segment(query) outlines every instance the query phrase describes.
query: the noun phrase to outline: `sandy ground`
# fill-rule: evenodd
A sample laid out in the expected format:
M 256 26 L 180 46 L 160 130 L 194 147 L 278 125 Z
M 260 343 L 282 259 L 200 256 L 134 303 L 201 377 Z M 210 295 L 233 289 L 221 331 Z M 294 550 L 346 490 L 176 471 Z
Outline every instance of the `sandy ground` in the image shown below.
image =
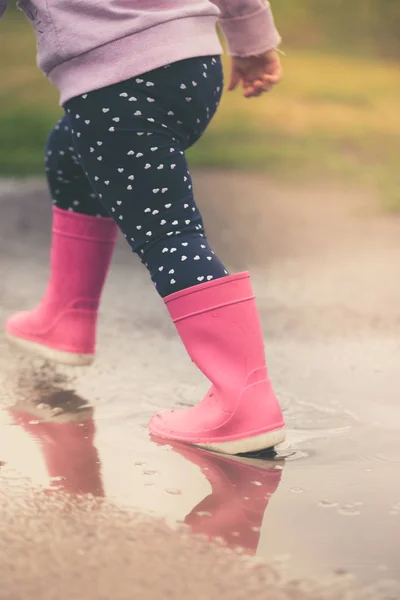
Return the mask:
M 149 416 L 159 408 L 194 404 L 208 386 L 190 363 L 145 272 L 121 240 L 105 292 L 99 334 L 98 359 L 92 369 L 55 368 L 11 351 L 0 336 L 0 599 L 97 598 L 255 598 L 282 599 L 325 598 L 400 599 L 400 335 L 400 218 L 378 212 L 371 199 L 360 192 L 322 185 L 296 191 L 261 177 L 198 172 L 194 181 L 214 247 L 231 270 L 251 269 L 261 312 L 271 376 L 284 408 L 290 435 L 276 455 L 253 459 L 229 459 L 180 446 L 161 445 L 148 438 L 146 427 Z M 42 181 L 3 182 L 0 187 L 0 320 L 16 309 L 30 308 L 39 299 L 46 281 L 50 220 L 49 199 Z M 268 563 L 266 568 L 254 568 L 256 558 Z

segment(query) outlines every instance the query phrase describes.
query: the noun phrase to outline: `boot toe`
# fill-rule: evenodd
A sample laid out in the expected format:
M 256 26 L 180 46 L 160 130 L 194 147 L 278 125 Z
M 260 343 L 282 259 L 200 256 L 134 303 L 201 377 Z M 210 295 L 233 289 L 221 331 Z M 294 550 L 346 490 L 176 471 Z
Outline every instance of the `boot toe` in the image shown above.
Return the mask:
M 200 403 L 195 406 L 183 409 L 162 411 L 154 415 L 150 422 L 149 427 L 151 433 L 159 437 L 164 438 L 174 439 L 187 442 L 197 443 L 213 437 L 218 434 L 218 430 L 230 419 L 230 415 L 221 410 L 220 405 L 207 395 Z
M 26 330 L 28 324 L 30 312 L 26 311 L 22 311 L 15 313 L 9 317 L 5 324 L 5 330 L 7 334 L 14 335 L 22 335 L 28 333 L 24 330 Z

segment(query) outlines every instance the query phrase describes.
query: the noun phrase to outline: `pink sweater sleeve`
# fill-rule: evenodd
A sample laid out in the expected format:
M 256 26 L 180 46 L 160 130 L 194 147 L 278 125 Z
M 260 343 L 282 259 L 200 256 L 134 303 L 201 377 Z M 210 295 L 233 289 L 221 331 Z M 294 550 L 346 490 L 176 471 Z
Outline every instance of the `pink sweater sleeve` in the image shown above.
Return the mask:
M 267 0 L 210 0 L 221 9 L 220 25 L 228 44 L 229 53 L 234 56 L 243 56 L 241 57 L 256 55 L 277 47 L 281 41 L 280 35 L 276 28 L 270 5 Z

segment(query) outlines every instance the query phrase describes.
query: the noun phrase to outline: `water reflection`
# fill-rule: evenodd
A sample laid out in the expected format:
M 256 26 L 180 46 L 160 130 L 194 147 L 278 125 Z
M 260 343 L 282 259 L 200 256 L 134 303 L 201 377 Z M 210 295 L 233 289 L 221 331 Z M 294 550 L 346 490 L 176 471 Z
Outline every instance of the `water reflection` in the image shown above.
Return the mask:
M 228 546 L 241 548 L 252 555 L 256 553 L 259 541 L 261 527 L 265 512 L 271 497 L 277 489 L 281 479 L 284 461 L 276 460 L 273 452 L 258 460 L 225 456 L 181 444 L 177 443 L 172 445 L 173 450 L 192 463 L 196 464 L 211 485 L 211 493 L 199 502 L 183 520 L 189 525 L 194 533 L 200 533 L 212 538 L 219 538 Z M 161 445 L 162 441 L 153 439 Z
M 44 402 L 20 405 L 7 409 L 13 424 L 22 428 L 37 444 L 41 452 L 50 481 L 49 490 L 58 490 L 67 492 L 71 494 L 91 494 L 95 496 L 104 496 L 98 452 L 94 444 L 95 432 L 95 426 L 93 416 L 93 408 L 87 405 L 81 398 L 70 392 L 57 392 L 46 398 Z
M 216 454 L 182 444 L 177 443 L 168 447 L 198 468 L 211 486 L 211 492 L 190 510 L 183 520 L 194 532 L 218 540 L 231 547 L 243 549 L 246 553 L 256 554 L 265 510 L 281 479 L 284 460 L 279 459 L 271 452 L 260 458 L 230 457 Z M 46 489 L 50 491 L 63 491 L 73 495 L 89 494 L 99 497 L 105 496 L 98 450 L 95 445 L 95 432 L 94 409 L 73 392 L 56 390 L 38 403 L 25 401 L 7 410 L 13 425 L 19 427 L 34 441 L 41 454 L 49 479 Z M 150 448 L 167 447 L 161 440 L 152 439 L 155 444 L 149 442 Z

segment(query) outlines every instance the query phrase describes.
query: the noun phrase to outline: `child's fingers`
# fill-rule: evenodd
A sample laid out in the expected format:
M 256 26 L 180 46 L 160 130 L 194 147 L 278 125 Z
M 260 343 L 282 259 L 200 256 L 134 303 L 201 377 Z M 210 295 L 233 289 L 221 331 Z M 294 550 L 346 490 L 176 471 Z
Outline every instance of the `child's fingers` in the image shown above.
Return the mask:
M 265 84 L 263 80 L 261 79 L 257 79 L 253 81 L 253 87 L 257 89 L 263 89 L 263 88 Z
M 247 85 L 243 87 L 243 93 L 244 97 L 249 98 L 256 97 L 260 96 L 263 92 L 262 88 L 255 87 L 252 85 Z
M 264 92 L 269 91 L 272 87 L 272 86 L 269 82 L 265 82 L 265 81 L 261 79 L 257 79 L 254 81 L 245 81 L 243 85 L 244 89 L 250 93 L 251 90 L 252 96 L 256 95 L 260 95 Z
M 263 79 L 265 83 L 268 83 L 274 85 L 278 83 L 281 80 L 282 74 L 279 68 L 275 73 L 269 74 L 270 73 L 265 73 Z
M 241 78 L 240 74 L 237 70 L 233 68 L 231 72 L 230 83 L 229 81 L 228 91 L 232 91 L 236 89 L 240 82 Z

